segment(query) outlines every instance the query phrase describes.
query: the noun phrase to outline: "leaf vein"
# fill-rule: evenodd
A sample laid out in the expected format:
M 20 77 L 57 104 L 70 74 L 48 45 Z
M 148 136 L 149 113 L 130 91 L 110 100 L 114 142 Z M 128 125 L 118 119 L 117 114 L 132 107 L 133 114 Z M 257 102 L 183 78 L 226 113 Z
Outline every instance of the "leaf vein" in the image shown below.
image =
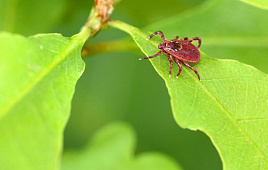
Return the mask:
M 78 45 L 76 44 L 80 44 L 80 39 L 76 38 L 78 39 L 73 39 L 70 43 L 70 45 L 65 48 L 60 52 L 58 54 L 54 61 L 49 64 L 48 66 L 43 69 L 42 68 L 33 79 L 17 94 L 13 97 L 11 97 L 11 100 L 6 103 L 2 108 L 0 113 L 0 118 L 7 114 L 12 108 L 13 107 L 29 93 L 38 83 L 42 81 L 42 79 L 52 72 L 53 69 L 61 63 L 67 58 L 69 53 Z
M 197 79 L 189 72 L 191 71 L 186 70 L 187 74 L 191 76 L 194 80 L 195 81 L 199 84 L 204 91 L 214 100 L 221 109 L 235 126 L 239 129 L 237 130 L 242 133 L 242 134 L 248 142 L 252 144 L 258 152 L 262 158 L 266 158 L 264 159 L 268 160 L 257 145 L 253 142 L 239 125 L 235 118 L 229 113 L 229 112 L 221 103 L 204 85 L 205 84 L 202 84 L 199 80 L 195 80 Z

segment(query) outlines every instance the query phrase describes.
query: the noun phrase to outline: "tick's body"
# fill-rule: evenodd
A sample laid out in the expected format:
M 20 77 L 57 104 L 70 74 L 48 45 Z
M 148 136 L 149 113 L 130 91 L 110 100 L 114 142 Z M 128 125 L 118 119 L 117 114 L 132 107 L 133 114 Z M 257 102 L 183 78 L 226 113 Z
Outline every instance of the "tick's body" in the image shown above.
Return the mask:
M 166 46 L 167 47 L 163 48 L 164 51 L 169 54 L 180 60 L 192 63 L 196 63 L 199 61 L 200 57 L 200 53 L 198 49 L 193 44 L 188 41 L 182 40 L 175 40 L 177 41 L 172 40 L 168 40 L 165 42 Z
M 177 78 L 180 74 L 182 69 L 181 64 L 181 63 L 193 70 L 196 74 L 200 81 L 200 77 L 197 71 L 191 66 L 187 63 L 184 62 L 195 63 L 197 63 L 200 59 L 200 53 L 198 49 L 200 47 L 201 43 L 201 39 L 198 37 L 193 38 L 189 40 L 188 39 L 187 37 L 186 37 L 182 39 L 178 40 L 179 37 L 177 36 L 172 40 L 165 40 L 164 35 L 161 31 L 157 31 L 148 38 L 150 39 L 157 34 L 160 34 L 163 41 L 164 42 L 157 47 L 162 51 L 160 51 L 156 54 L 152 56 L 141 58 L 142 59 L 148 59 L 156 57 L 162 53 L 164 52 L 167 53 L 168 59 L 170 63 L 170 70 L 169 74 L 171 75 L 173 64 L 172 60 L 170 56 L 171 55 L 176 64 L 179 66 L 179 73 L 177 74 Z M 194 40 L 198 40 L 199 44 L 198 47 L 194 46 L 191 42 Z

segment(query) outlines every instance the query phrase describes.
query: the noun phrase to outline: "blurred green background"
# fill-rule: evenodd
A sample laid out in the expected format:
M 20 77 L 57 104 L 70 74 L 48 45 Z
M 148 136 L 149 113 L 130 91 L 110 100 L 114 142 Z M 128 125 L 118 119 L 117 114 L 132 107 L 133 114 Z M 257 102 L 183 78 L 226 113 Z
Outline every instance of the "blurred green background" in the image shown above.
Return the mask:
M 123 121 L 132 125 L 137 133 L 137 154 L 147 151 L 155 151 L 164 153 L 174 158 L 180 163 L 183 168 L 188 170 L 203 169 L 210 170 L 222 169 L 222 164 L 216 150 L 208 137 L 203 133 L 199 131 L 192 131 L 180 128 L 174 121 L 170 105 L 170 99 L 163 80 L 158 75 L 153 68 L 149 61 L 140 61 L 137 59 L 145 55 L 138 50 L 134 53 L 125 51 L 121 52 L 97 55 L 85 59 L 86 65 L 86 69 L 83 75 L 78 82 L 72 104 L 71 116 L 66 128 L 64 142 L 64 150 L 71 150 L 79 149 L 86 145 L 96 131 L 108 123 L 116 121 Z M 77 1 L 67 0 L 56 0 L 58 1 L 46 0 L 36 1 L 32 0 L 24 1 L 20 0 L 16 1 L 0 0 L 0 31 L 8 31 L 22 34 L 27 36 L 39 33 L 45 33 L 56 32 L 61 33 L 65 36 L 71 36 L 78 33 L 88 16 L 94 0 L 81 0 Z M 158 0 L 138 0 L 134 1 L 128 0 L 123 0 L 116 6 L 112 16 L 113 19 L 121 20 L 127 23 L 140 28 L 144 28 L 157 22 L 166 20 L 180 14 L 199 8 L 207 0 L 170 0 L 166 1 Z M 236 56 L 243 56 L 245 49 L 240 49 L 236 55 L 227 55 L 235 53 L 223 49 L 219 54 L 219 49 L 212 48 L 208 45 L 203 47 L 203 51 L 211 56 L 237 59 L 246 63 L 255 62 L 253 65 L 263 71 L 268 72 L 267 68 L 264 67 L 266 63 L 259 59 L 258 63 L 255 58 L 244 59 L 236 58 Z M 109 29 L 100 32 L 94 38 L 90 40 L 89 44 L 100 42 L 110 41 L 129 37 L 126 33 L 113 29 Z M 172 31 L 179 35 L 183 36 L 188 33 L 183 32 L 179 32 L 174 29 Z M 157 31 L 158 24 L 153 25 L 154 30 L 148 29 L 152 32 Z M 158 27 L 165 29 L 163 24 Z M 256 51 L 251 50 L 251 56 Z M 190 21 L 186 24 L 195 24 Z M 167 35 L 170 36 L 168 31 Z

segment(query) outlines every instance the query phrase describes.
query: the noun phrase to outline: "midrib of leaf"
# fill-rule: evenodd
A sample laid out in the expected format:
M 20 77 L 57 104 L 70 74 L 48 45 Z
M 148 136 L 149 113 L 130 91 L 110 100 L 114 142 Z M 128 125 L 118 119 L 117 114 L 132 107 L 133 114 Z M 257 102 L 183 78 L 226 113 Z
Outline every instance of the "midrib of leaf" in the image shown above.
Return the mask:
M 73 37 L 72 40 L 68 46 L 59 53 L 55 59 L 51 64 L 47 66 L 38 73 L 20 92 L 13 97 L 11 97 L 11 100 L 7 102 L 7 104 L 3 106 L 0 112 L 0 118 L 4 116 L 21 100 L 45 77 L 50 73 L 52 72 L 54 68 L 55 68 L 66 59 L 67 59 L 69 53 L 70 54 L 71 53 L 73 49 L 77 47 L 86 41 L 90 34 L 90 30 L 88 29 L 83 29 L 81 32 Z
M 250 142 L 255 148 L 259 154 L 262 158 L 265 158 L 265 160 L 268 160 L 268 159 L 258 146 L 251 140 L 241 127 L 237 124 L 236 120 L 231 114 L 222 104 L 213 94 L 213 93 L 208 90 L 205 85 L 200 82 L 202 81 L 197 80 L 195 76 L 196 75 L 191 74 L 189 70 L 185 69 L 185 72 L 198 84 L 211 99 L 215 101 L 216 105 L 222 110 L 233 124 L 237 127 L 238 131 L 242 133 L 242 134 L 248 142 Z M 170 88 L 166 80 L 164 79 L 166 83 L 166 87 L 167 86 L 169 90 Z M 229 60 L 229 62 L 236 62 L 238 61 L 233 60 Z M 213 140 L 212 138 L 212 142 L 213 142 L 215 146 L 217 146 Z M 176 117 L 176 114 L 174 114 L 174 117 Z M 173 105 L 172 108 L 175 108 Z M 172 112 L 175 113 L 175 111 Z M 176 120 L 178 120 L 177 117 Z M 220 60 L 222 59 L 217 59 Z M 250 65 L 249 67 L 251 67 Z M 220 151 L 219 149 L 218 151 Z
M 249 143 L 251 143 L 263 159 L 264 157 L 266 161 L 268 159 L 265 155 L 260 149 L 248 136 L 244 131 L 237 123 L 234 117 L 231 116 L 231 114 L 221 103 L 200 81 L 196 79 L 195 75 L 191 74 L 189 70 L 185 69 L 185 71 L 196 83 L 200 85 L 200 86 L 209 97 L 216 102 L 216 103 L 219 107 L 226 115 L 229 119 L 242 134 Z M 119 21 L 113 21 L 109 23 L 111 26 L 117 28 L 130 34 L 133 38 L 137 44 L 144 53 L 148 55 L 148 53 L 144 51 L 143 50 L 143 49 L 138 43 L 135 38 L 135 34 L 136 34 L 142 37 L 146 37 L 146 35 L 144 34 L 138 29 L 134 27 Z M 154 43 L 152 42 L 154 41 L 147 41 L 158 48 L 157 47 L 158 44 Z M 166 83 L 166 87 L 167 86 L 169 90 L 170 88 L 165 78 L 163 77 Z M 230 62 L 235 62 L 237 61 L 231 60 L 227 60 Z M 161 74 L 156 68 L 156 70 L 160 76 Z M 251 67 L 251 66 L 245 64 L 246 66 Z M 151 59 L 150 62 L 152 62 Z M 175 113 L 174 116 L 176 116 Z M 215 145 L 214 141 L 213 142 Z

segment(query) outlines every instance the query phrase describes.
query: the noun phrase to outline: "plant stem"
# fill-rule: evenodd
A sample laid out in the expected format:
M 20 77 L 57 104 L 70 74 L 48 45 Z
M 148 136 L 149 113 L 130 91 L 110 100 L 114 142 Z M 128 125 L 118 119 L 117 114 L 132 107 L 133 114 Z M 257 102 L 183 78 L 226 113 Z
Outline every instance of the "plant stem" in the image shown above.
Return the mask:
M 123 39 L 121 40 L 112 41 L 106 42 L 98 43 L 87 45 L 84 46 L 82 52 L 82 58 L 86 58 L 97 54 L 114 52 L 125 51 L 131 51 L 135 52 L 139 51 L 139 49 L 137 45 L 132 40 L 128 39 Z
M 76 35 L 81 38 L 84 44 L 90 37 L 92 37 L 98 33 L 102 27 L 110 18 L 110 14 L 111 14 L 113 10 L 113 5 L 118 1 L 110 0 L 95 0 L 95 2 L 94 6 L 91 11 L 89 16 L 88 19 L 85 24 L 82 28 L 79 34 Z

